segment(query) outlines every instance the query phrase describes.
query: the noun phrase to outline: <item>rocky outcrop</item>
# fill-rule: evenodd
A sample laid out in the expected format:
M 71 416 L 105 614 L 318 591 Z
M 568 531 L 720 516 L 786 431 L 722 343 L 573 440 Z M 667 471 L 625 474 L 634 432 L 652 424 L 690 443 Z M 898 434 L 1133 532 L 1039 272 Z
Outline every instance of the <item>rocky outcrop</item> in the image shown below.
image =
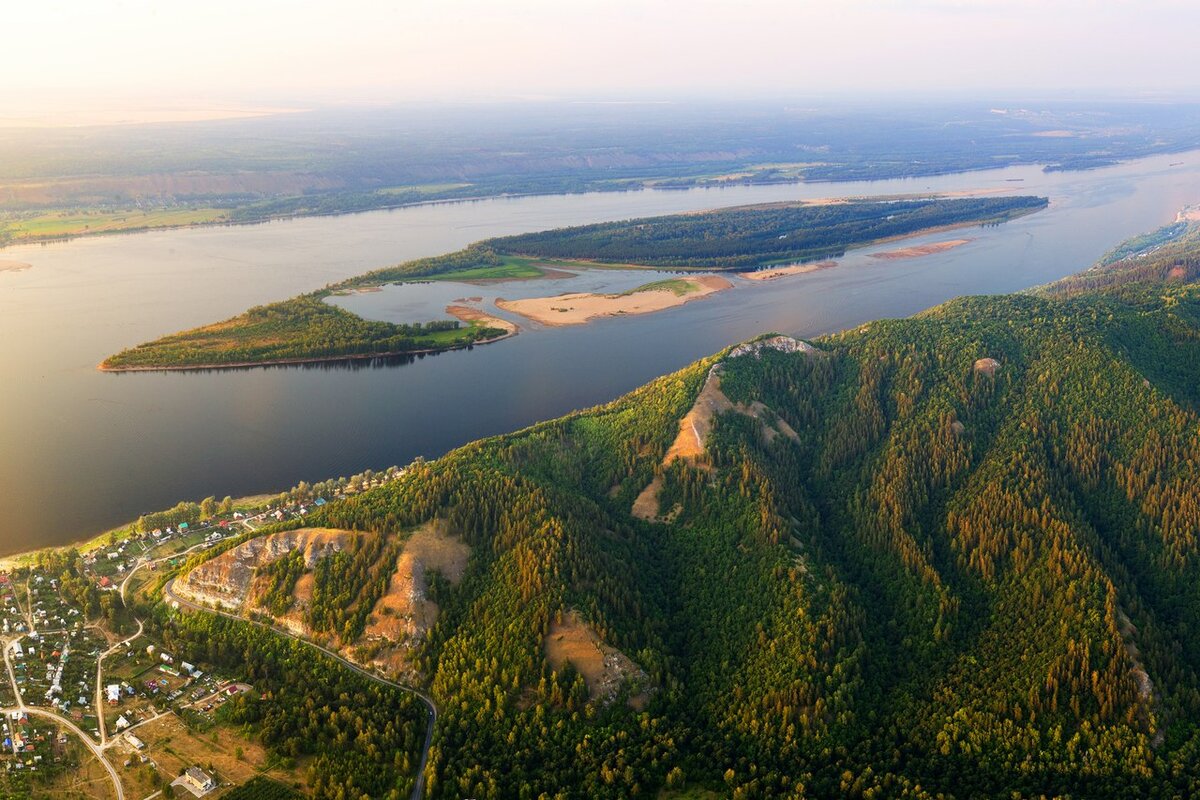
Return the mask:
M 798 352 L 811 354 L 821 352 L 816 348 L 806 342 L 787 336 L 777 335 L 745 343 L 737 346 L 730 351 L 727 358 L 734 358 L 749 355 L 760 357 L 763 349 L 771 349 L 787 353 L 794 353 Z
M 978 359 L 974 362 L 973 369 L 974 373 L 982 374 L 993 377 L 1002 364 L 994 358 L 987 357 Z
M 303 551 L 306 569 L 311 570 L 319 559 L 343 549 L 356 534 L 350 531 L 318 528 L 307 528 L 272 534 L 251 539 L 198 566 L 175 583 L 175 591 L 181 596 L 193 602 L 213 605 L 232 610 L 241 610 L 245 605 L 257 569 L 273 562 L 298 549 Z

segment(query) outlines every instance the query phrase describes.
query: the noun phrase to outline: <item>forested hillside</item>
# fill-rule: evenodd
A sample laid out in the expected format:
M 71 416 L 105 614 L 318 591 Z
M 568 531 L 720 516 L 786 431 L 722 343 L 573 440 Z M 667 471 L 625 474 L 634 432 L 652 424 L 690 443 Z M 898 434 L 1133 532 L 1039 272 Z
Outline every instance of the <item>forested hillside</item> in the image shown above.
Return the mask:
M 878 322 L 819 341 L 817 353 L 761 351 L 709 358 L 609 405 L 463 448 L 388 485 L 323 509 L 310 523 L 404 537 L 419 523 L 442 519 L 472 550 L 466 574 L 456 588 L 436 579 L 429 589 L 442 610 L 428 637 L 415 645 L 415 666 L 441 708 L 428 775 L 432 797 L 630 797 L 685 787 L 741 797 L 831 797 L 1194 796 L 1200 789 L 1200 494 L 1200 416 L 1200 286 L 1152 283 L 1068 299 L 1022 296 L 961 299 L 908 320 Z M 366 561 L 394 559 L 396 548 L 365 548 L 325 569 L 320 581 L 349 588 L 343 604 L 325 607 L 317 629 L 356 637 L 384 579 Z M 663 462 L 707 375 L 716 363 L 727 403 L 698 454 Z M 623 669 L 598 693 L 580 655 L 552 667 L 557 645 L 578 634 Z M 655 510 L 642 520 L 630 511 L 656 478 Z

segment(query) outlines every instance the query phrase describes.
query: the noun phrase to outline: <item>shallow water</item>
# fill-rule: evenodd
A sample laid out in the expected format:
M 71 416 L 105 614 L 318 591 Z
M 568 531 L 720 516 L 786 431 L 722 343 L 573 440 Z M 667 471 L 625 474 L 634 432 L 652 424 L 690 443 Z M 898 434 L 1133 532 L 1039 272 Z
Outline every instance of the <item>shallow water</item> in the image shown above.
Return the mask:
M 0 373 L 5 376 L 0 418 L 0 554 L 75 540 L 184 498 L 275 491 L 293 484 L 438 455 L 465 442 L 605 401 L 730 343 L 770 330 L 808 337 L 883 316 L 904 316 L 961 294 L 1014 291 L 1083 269 L 1120 240 L 1171 221 L 1179 207 L 1200 200 L 1200 152 L 1151 158 L 1091 173 L 1048 173 L 1029 167 L 910 180 L 498 199 L 245 226 L 155 232 L 6 248 L 0 260 L 31 263 L 30 270 L 0 272 Z M 882 261 L 854 251 L 832 269 L 760 283 L 738 280 L 736 288 L 658 314 L 605 319 L 579 327 L 547 328 L 523 321 L 522 335 L 496 344 L 423 358 L 407 364 L 272 368 L 218 372 L 103 374 L 94 365 L 112 352 L 168 332 L 232 316 L 251 305 L 280 299 L 389 263 L 446 252 L 486 237 L 567 225 L 772 200 L 976 189 L 1049 195 L 1050 209 L 1002 226 L 923 237 L 904 244 L 972 237 L 965 247 L 915 259 Z M 657 277 L 643 272 L 588 271 L 568 280 L 474 285 L 434 282 L 338 299 L 344 305 L 376 319 L 405 319 L 413 311 L 439 318 L 446 303 L 462 297 L 516 297 L 633 287 Z

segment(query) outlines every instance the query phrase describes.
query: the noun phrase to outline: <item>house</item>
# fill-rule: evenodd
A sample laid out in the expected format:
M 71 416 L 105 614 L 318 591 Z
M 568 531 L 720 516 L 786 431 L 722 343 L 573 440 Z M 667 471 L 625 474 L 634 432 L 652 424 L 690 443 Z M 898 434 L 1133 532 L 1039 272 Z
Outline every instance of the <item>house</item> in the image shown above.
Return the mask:
M 126 728 L 130 727 L 130 723 L 124 715 L 120 715 L 115 722 L 115 726 L 116 730 L 120 731 Z
M 183 776 L 184 781 L 194 788 L 197 793 L 202 794 L 211 791 L 217 787 L 216 781 L 197 766 L 192 766 L 187 769 Z
M 106 686 L 106 694 L 109 705 L 117 705 L 120 700 L 120 688 L 119 684 L 110 684 Z
M 145 743 L 136 736 L 131 733 L 125 734 L 127 742 L 136 750 L 141 750 L 145 748 Z
M 165 652 L 161 652 L 160 657 L 161 661 L 167 664 L 170 664 L 174 662 L 174 658 L 169 654 Z
M 100 589 L 108 589 L 112 587 L 112 582 L 108 576 L 102 576 L 99 582 Z

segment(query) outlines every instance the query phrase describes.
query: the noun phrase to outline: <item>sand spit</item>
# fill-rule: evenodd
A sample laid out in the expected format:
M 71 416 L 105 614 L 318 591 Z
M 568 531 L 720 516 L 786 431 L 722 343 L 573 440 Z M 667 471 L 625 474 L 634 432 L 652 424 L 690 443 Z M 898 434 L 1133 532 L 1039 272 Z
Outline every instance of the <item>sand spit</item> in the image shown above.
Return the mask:
M 549 297 L 514 300 L 497 299 L 497 307 L 519 314 L 547 326 L 563 326 L 583 324 L 597 318 L 616 315 L 653 313 L 678 306 L 730 288 L 734 285 L 725 278 L 711 275 L 682 278 L 678 280 L 689 285 L 687 293 L 678 293 L 669 289 L 654 289 L 618 294 L 572 293 Z
M 499 317 L 491 315 L 480 309 L 462 305 L 450 305 L 446 307 L 446 312 L 460 320 L 469 323 L 476 323 L 488 327 L 506 330 L 505 336 L 515 335 L 520 328 L 514 323 Z

